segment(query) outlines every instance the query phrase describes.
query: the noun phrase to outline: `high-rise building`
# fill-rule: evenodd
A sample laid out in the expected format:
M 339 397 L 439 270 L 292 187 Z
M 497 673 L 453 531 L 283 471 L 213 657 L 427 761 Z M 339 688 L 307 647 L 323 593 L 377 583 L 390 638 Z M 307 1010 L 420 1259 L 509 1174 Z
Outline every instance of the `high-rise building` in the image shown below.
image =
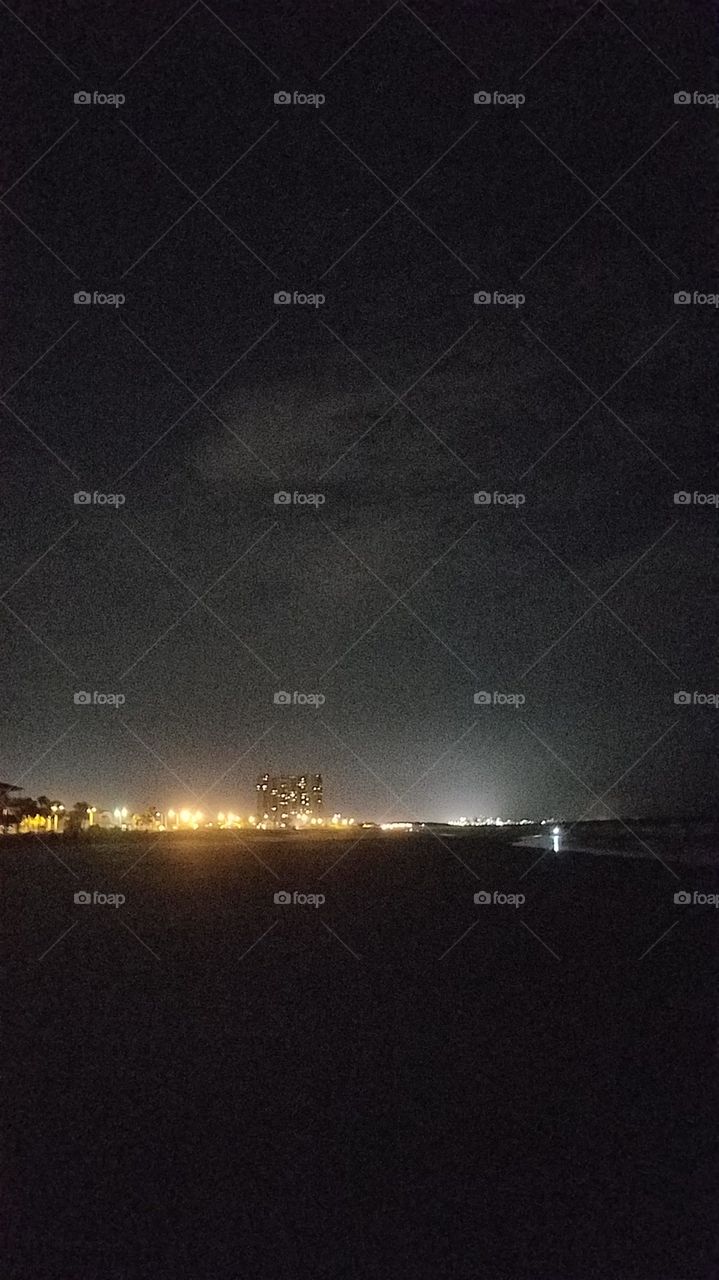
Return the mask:
M 291 827 L 323 816 L 323 787 L 321 774 L 310 775 L 272 775 L 265 773 L 258 778 L 256 785 L 257 799 L 256 815 L 258 822 L 280 827 Z

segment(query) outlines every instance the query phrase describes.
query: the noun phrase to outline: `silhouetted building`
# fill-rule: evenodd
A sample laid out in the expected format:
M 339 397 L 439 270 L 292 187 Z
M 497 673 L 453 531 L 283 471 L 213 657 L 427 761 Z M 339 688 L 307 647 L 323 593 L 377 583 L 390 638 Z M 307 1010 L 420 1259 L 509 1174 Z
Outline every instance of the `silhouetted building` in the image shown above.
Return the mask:
M 268 823 L 275 826 L 294 826 L 323 816 L 323 791 L 321 775 L 270 775 L 266 773 L 260 776 L 256 784 L 257 800 L 256 816 L 259 823 Z

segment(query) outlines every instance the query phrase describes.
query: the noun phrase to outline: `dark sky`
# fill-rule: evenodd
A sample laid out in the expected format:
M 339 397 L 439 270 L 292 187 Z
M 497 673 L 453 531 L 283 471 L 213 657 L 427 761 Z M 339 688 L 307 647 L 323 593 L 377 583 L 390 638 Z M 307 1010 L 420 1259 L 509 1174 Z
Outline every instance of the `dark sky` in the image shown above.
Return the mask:
M 712 798 L 715 706 L 674 704 L 675 691 L 715 692 L 711 563 L 717 506 L 674 503 L 675 491 L 714 493 L 716 307 L 674 304 L 675 291 L 716 292 L 716 108 L 673 102 L 676 91 L 716 92 L 716 26 L 709 1 L 584 2 L 361 3 L 70 3 L 17 0 L 0 10 L 5 92 L 3 119 L 3 436 L 1 776 L 31 792 L 105 805 L 171 804 L 203 795 L 202 808 L 248 807 L 258 770 L 323 771 L 329 807 L 368 817 L 579 816 L 608 791 L 595 815 L 707 810 Z M 74 705 L 77 690 L 122 693 L 123 708 Z M 273 705 L 276 690 L 323 693 L 323 707 Z M 273 305 L 279 289 L 326 295 L 321 307 Z M 74 305 L 75 290 L 125 294 L 123 306 Z M 323 106 L 274 104 L 278 90 L 326 95 Z M 525 295 L 522 306 L 473 304 L 477 290 Z M 524 705 L 474 705 L 477 690 L 522 694 Z M 274 504 L 276 490 L 325 495 L 322 506 Z M 526 95 L 522 106 L 473 103 L 478 90 Z M 75 92 L 124 93 L 124 105 L 74 104 Z M 526 496 L 522 506 L 473 503 L 478 490 Z M 123 506 L 73 503 L 78 490 L 125 496 Z

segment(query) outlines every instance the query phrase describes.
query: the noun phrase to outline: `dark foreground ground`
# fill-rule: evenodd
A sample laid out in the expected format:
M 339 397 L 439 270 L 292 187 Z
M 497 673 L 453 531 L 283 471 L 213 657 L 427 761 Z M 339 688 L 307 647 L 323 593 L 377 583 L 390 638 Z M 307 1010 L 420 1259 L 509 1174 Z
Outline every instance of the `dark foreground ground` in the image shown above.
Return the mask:
M 244 846 L 230 836 L 42 844 L 26 837 L 0 842 L 4 910 L 3 1275 L 40 1280 L 230 1279 L 266 1277 L 558 1280 L 596 1277 L 686 1280 L 715 1278 L 718 911 L 672 901 L 677 889 L 719 891 L 717 871 L 588 854 L 549 856 L 525 876 L 537 852 L 511 847 L 508 836 L 364 838 L 361 843 L 260 838 Z M 322 907 L 273 904 L 280 888 L 327 895 Z M 473 904 L 476 890 L 527 894 L 523 906 Z M 74 904 L 78 890 L 125 893 L 123 906 Z

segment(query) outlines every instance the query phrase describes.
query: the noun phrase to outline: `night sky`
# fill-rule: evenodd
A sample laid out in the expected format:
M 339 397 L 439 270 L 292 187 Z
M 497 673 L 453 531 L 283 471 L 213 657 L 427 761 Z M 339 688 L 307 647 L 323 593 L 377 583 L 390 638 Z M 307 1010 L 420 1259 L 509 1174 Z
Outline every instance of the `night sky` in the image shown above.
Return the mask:
M 716 306 L 674 303 L 675 292 L 715 294 L 716 108 L 673 95 L 716 92 L 716 28 L 710 0 L 596 3 L 517 0 L 326 3 L 45 3 L 20 0 L 0 8 L 4 66 L 2 244 L 2 674 L 0 776 L 29 792 L 110 807 L 200 801 L 204 809 L 249 808 L 258 771 L 323 772 L 327 807 L 366 818 L 537 817 L 708 811 L 712 800 L 715 705 L 675 704 L 676 691 L 715 693 L 711 565 L 717 506 L 673 496 L 715 493 Z M 323 694 L 323 706 L 275 706 L 276 691 Z M 121 693 L 123 706 L 75 705 L 76 691 Z M 80 290 L 126 296 L 122 306 L 73 303 Z M 320 305 L 275 305 L 279 290 L 326 297 Z M 474 704 L 476 691 L 521 694 L 523 704 Z M 326 96 L 323 105 L 274 103 L 277 91 Z M 474 304 L 477 291 L 525 296 L 523 304 Z M 73 102 L 77 92 L 126 95 L 123 105 Z M 73 502 L 78 491 L 124 496 L 123 505 Z M 323 503 L 275 504 L 276 491 L 324 496 Z M 526 96 L 525 103 L 474 103 L 478 91 Z M 524 495 L 523 503 L 474 503 L 475 492 Z

